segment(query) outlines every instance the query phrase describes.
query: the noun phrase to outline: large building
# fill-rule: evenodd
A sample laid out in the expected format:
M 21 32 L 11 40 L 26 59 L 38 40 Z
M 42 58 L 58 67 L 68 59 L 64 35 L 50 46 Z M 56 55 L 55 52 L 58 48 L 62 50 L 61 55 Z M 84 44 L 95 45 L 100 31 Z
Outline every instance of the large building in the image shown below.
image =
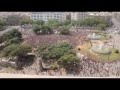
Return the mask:
M 113 14 L 110 12 L 71 12 L 71 20 L 82 20 L 86 18 L 95 17 L 106 17 L 104 18 L 112 16 Z
M 62 21 L 66 20 L 66 15 L 69 13 L 63 12 L 32 12 L 31 15 L 30 19 L 31 18 L 33 20 L 40 20 L 47 21 L 52 19 L 60 21 Z
M 30 18 L 33 20 L 40 20 L 47 21 L 52 19 L 60 21 L 64 21 L 69 18 L 68 17 L 69 15 L 71 17 L 69 17 L 71 20 L 76 20 L 74 21 L 78 20 L 82 20 L 89 17 L 97 17 L 95 16 L 99 17 L 98 16 L 102 17 L 106 17 L 105 18 L 112 15 L 112 13 L 108 12 L 31 12 L 28 16 L 30 15 Z
M 88 17 L 88 16 L 87 12 L 71 12 L 71 20 L 76 20 L 74 21 L 78 20 L 82 20 Z

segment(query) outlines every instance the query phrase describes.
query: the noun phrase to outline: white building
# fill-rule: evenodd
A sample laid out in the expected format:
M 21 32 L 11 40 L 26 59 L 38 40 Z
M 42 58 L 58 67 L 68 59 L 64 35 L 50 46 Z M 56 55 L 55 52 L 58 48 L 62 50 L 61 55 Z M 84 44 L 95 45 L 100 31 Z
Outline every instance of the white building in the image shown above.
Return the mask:
M 32 20 L 40 20 L 47 21 L 52 19 L 60 21 L 62 21 L 66 20 L 66 15 L 68 15 L 64 12 L 32 12 L 31 17 Z

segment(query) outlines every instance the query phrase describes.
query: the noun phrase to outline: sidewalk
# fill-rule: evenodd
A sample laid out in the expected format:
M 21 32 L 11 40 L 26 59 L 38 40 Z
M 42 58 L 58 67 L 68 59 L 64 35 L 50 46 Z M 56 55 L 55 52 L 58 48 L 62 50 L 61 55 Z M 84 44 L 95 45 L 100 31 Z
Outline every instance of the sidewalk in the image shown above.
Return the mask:
M 62 78 L 66 79 L 69 78 L 67 79 L 72 78 L 77 78 L 75 79 L 80 78 L 87 78 L 85 79 L 90 78 L 94 78 L 92 79 L 97 78 L 120 78 L 120 77 L 113 77 L 115 76 L 111 77 L 83 77 L 77 76 L 79 77 L 75 76 L 74 77 L 72 76 L 52 76 L 38 75 L 31 75 L 17 74 L 12 74 L 4 73 L 0 73 L 0 77 L 1 79 L 4 78 L 12 78 L 10 79 L 15 78 L 46 78 L 44 79 L 50 78 L 54 78 L 52 79 L 57 78 Z
M 18 74 L 12 74 L 4 73 L 0 73 L 0 78 L 68 78 L 68 76 L 51 76 L 39 75 L 32 75 Z M 71 79 L 72 77 L 69 76 Z

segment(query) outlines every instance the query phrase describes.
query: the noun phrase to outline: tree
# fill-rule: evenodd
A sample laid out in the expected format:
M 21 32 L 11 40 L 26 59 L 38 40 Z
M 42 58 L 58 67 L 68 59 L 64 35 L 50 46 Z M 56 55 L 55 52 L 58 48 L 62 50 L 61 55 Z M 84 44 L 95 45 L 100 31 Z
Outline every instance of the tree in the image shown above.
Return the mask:
M 96 27 L 100 25 L 100 27 L 105 28 L 109 26 L 109 22 L 103 19 L 104 18 L 95 17 L 93 18 L 87 18 L 80 21 L 80 26 L 85 26 Z
M 60 30 L 60 34 L 65 35 L 71 34 L 70 33 L 69 28 L 64 26 L 65 27 L 61 27 Z
M 34 22 L 28 17 L 23 17 L 20 22 L 21 25 L 32 24 Z
M 21 31 L 20 33 L 17 29 L 13 29 L 3 34 L 2 37 L 3 40 L 6 41 L 10 40 L 14 38 L 18 40 L 21 40 L 22 38 L 22 36 Z
M 103 30 L 105 30 L 106 26 L 105 24 L 98 24 L 97 27 L 98 25 L 98 29 Z
M 27 53 L 31 52 L 31 50 L 32 50 L 30 46 L 26 45 L 25 45 L 14 44 L 10 45 L 6 47 L 2 50 L 2 56 L 5 57 L 13 57 L 18 56 L 16 57 L 25 56 L 27 55 Z
M 60 58 L 58 62 L 59 62 L 60 66 L 64 68 L 68 71 L 73 70 L 80 64 L 80 61 L 78 57 L 75 56 L 77 55 L 71 54 L 66 54 L 64 55 Z
M 40 48 L 38 48 L 37 52 L 38 50 L 40 54 L 44 60 L 54 59 L 57 60 L 58 59 L 66 53 L 73 53 L 71 51 L 72 47 L 69 43 L 65 42 L 61 42 L 63 43 L 58 43 L 54 45 L 49 46 L 48 48 L 48 45 L 46 49 L 46 47 Z
M 5 26 L 6 24 L 6 23 L 4 19 L 0 19 L 0 26 Z
M 40 26 L 36 25 L 35 27 L 34 25 L 33 32 L 38 35 L 43 34 L 49 34 L 53 33 L 52 29 L 48 26 L 43 25 L 45 26 Z
M 50 46 L 46 44 L 42 44 L 44 45 L 40 45 L 38 48 L 37 46 L 36 53 L 39 57 L 40 56 L 42 55 L 45 50 Z
M 61 21 L 50 19 L 52 20 L 47 20 L 49 21 L 45 24 L 47 25 L 51 28 L 54 29 L 59 28 L 57 27 L 61 26 L 62 22 L 59 22 Z
M 32 59 L 33 58 L 29 58 L 32 56 L 27 54 L 32 51 L 32 50 L 31 46 L 18 44 L 12 44 L 8 46 L 3 49 L 1 54 L 2 54 L 3 57 L 7 57 L 12 59 L 10 60 L 13 60 L 16 64 L 16 69 L 22 69 L 22 68 L 26 62 L 29 62 L 27 61 Z M 23 61 L 24 60 L 26 61 Z
M 1 19 L 0 22 L 0 31 L 4 30 L 6 25 L 6 24 L 5 20 Z
M 0 44 L 4 44 L 4 47 L 2 49 L 7 46 L 13 44 L 17 44 L 21 42 L 22 42 L 23 38 L 22 40 L 22 36 L 21 31 L 20 33 L 17 29 L 13 29 L 13 30 L 8 31 L 4 33 L 4 34 L 0 36 Z
M 66 20 L 63 22 L 62 23 L 63 26 L 66 26 L 71 25 L 71 20 L 67 19 L 69 20 Z
M 46 23 L 42 20 L 36 20 L 32 22 L 34 23 L 32 24 L 40 25 L 44 25 Z

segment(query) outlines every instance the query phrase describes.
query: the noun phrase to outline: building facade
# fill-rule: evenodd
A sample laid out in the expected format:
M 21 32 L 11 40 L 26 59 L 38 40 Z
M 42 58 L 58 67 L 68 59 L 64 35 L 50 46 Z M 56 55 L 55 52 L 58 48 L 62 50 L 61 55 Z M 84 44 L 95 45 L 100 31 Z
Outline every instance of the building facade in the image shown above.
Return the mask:
M 109 12 L 32 12 L 30 16 L 31 19 L 34 20 L 40 20 L 47 21 L 51 19 L 54 19 L 60 21 L 65 21 L 67 18 L 67 16 L 70 16 L 70 19 L 75 21 L 80 20 L 82 20 L 86 18 L 95 17 L 100 17 L 98 16 L 102 17 L 106 17 L 107 15 L 107 17 L 113 15 Z
M 86 18 L 90 17 L 87 12 L 71 12 L 71 20 L 76 20 L 74 21 L 81 20 L 82 20 Z
M 67 13 L 63 12 L 32 12 L 31 17 L 29 17 L 33 20 L 40 20 L 47 21 L 52 19 L 60 21 L 62 21 L 66 20 L 66 17 Z

